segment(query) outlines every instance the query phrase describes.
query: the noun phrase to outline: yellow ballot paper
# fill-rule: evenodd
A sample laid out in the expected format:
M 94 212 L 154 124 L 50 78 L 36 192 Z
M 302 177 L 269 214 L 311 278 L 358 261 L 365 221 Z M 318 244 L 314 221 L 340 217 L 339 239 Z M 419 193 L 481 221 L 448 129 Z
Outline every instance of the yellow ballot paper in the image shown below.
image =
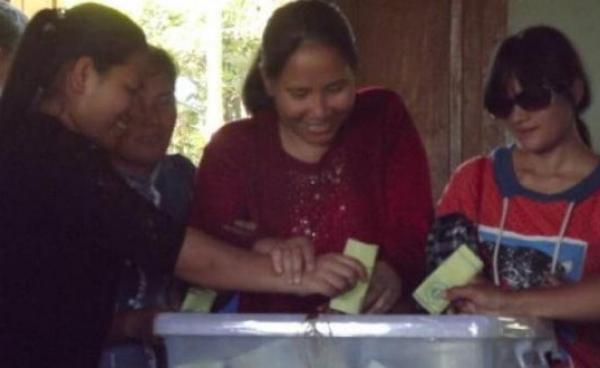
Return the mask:
M 196 287 L 191 287 L 188 291 L 182 305 L 181 310 L 183 312 L 198 312 L 209 313 L 212 306 L 216 298 L 217 294 L 214 290 L 204 288 Z
M 425 280 L 414 292 L 413 296 L 419 303 L 424 308 L 432 314 L 439 314 L 448 306 L 449 302 L 442 297 L 445 290 L 452 287 L 464 285 L 482 270 L 483 266 L 482 262 L 472 250 L 463 244 L 432 273 Z
M 377 256 L 378 246 L 364 243 L 354 239 L 348 239 L 345 248 L 344 254 L 354 258 L 361 262 L 366 268 L 368 275 L 368 282 L 359 281 L 353 289 L 335 298 L 330 301 L 330 308 L 339 311 L 351 314 L 357 314 L 360 312 L 368 287 Z

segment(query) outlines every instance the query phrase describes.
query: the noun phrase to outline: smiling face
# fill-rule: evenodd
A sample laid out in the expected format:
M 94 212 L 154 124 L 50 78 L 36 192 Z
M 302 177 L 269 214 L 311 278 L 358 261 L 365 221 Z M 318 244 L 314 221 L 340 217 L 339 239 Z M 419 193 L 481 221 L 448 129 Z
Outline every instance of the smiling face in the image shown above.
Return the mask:
M 576 127 L 576 119 L 572 102 L 561 94 L 552 91 L 552 98 L 550 103 L 546 107 L 533 110 L 527 110 L 516 104 L 506 119 L 503 119 L 504 124 L 517 141 L 519 148 L 525 151 L 535 153 L 543 153 L 551 150 L 565 142 L 578 139 Z M 517 79 L 513 78 L 508 82 L 508 97 L 513 98 L 522 92 L 523 88 Z
M 115 146 L 118 135 L 116 127 L 128 118 L 126 118 L 137 91 L 140 87 L 142 74 L 141 55 L 136 54 L 128 59 L 125 63 L 110 67 L 106 72 L 99 74 L 92 65 L 88 68 L 81 67 L 82 82 L 81 92 L 77 94 L 69 108 L 67 113 L 70 117 L 72 129 L 85 136 L 95 141 L 107 149 L 111 149 Z
M 279 76 L 275 78 L 263 77 L 268 93 L 272 98 L 279 117 L 280 137 L 284 150 L 294 157 L 307 162 L 318 160 L 328 149 L 344 121 L 353 109 L 355 97 L 355 83 L 354 72 L 336 49 L 319 43 L 304 42 L 289 58 Z
M 144 79 L 140 92 L 136 98 L 130 113 L 130 118 L 126 128 L 115 150 L 115 155 L 120 162 L 126 162 L 131 166 L 135 166 L 150 172 L 165 155 L 171 139 L 177 116 L 176 105 L 174 94 L 174 82 L 166 73 L 150 74 Z

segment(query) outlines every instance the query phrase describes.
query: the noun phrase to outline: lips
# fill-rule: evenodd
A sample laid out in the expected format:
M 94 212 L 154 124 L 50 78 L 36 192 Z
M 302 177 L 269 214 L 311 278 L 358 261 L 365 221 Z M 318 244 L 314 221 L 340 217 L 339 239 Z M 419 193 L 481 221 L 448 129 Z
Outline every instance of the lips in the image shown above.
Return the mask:
M 321 134 L 328 133 L 331 129 L 331 124 L 325 123 L 320 123 L 318 124 L 308 124 L 306 125 L 307 129 L 310 133 L 317 134 Z
M 519 135 L 529 134 L 530 133 L 535 131 L 539 127 L 535 126 L 533 127 L 520 127 L 515 129 L 515 133 Z

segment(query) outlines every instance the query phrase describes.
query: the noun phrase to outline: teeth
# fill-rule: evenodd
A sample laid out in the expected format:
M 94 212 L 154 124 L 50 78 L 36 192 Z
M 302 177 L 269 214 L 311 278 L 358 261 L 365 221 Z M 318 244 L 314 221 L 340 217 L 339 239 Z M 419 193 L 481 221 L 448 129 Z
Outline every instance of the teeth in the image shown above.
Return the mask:
M 321 132 L 325 131 L 329 129 L 328 125 L 322 124 L 324 125 L 318 124 L 320 125 L 308 125 L 307 127 L 309 131 L 314 132 Z

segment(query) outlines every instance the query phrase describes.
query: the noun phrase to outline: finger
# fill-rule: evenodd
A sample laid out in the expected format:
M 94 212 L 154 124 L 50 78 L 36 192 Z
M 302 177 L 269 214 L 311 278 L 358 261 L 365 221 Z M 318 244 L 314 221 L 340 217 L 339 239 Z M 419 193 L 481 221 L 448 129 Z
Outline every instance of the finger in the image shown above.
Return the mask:
M 308 239 L 304 238 L 298 239 L 299 247 L 302 253 L 304 265 L 306 270 L 310 272 L 310 271 L 314 270 L 315 266 L 315 256 L 314 247 L 312 243 Z
M 468 286 L 463 286 L 465 287 L 456 287 L 447 289 L 444 293 L 444 298 L 451 302 L 456 301 L 454 300 L 462 299 L 471 300 L 473 297 L 473 290 L 472 288 Z
M 282 255 L 283 273 L 290 284 L 294 283 L 293 264 L 292 256 L 293 257 L 291 250 L 288 248 L 283 248 L 281 249 Z
M 335 255 L 334 257 L 329 258 L 327 263 L 324 265 L 324 269 L 328 271 L 326 272 L 332 273 L 337 277 L 344 279 L 345 286 L 353 286 L 359 281 L 360 277 L 360 270 L 358 266 L 358 262 L 355 264 L 348 262 L 343 256 L 339 255 Z
M 381 313 L 385 312 L 385 308 L 387 304 L 386 297 L 386 293 L 387 293 L 384 289 L 378 296 L 373 302 L 373 303 L 366 308 L 365 311 L 366 314 L 372 314 Z
M 278 247 L 277 247 L 272 250 L 270 254 L 271 256 L 272 264 L 276 273 L 280 275 L 283 274 L 284 269 L 283 268 L 283 256 L 280 248 Z
M 335 296 L 339 295 L 339 291 L 330 283 L 325 279 L 323 278 L 315 278 L 313 281 L 314 285 L 315 293 L 331 298 L 335 297 Z
M 320 273 L 319 277 L 325 282 L 332 288 L 336 291 L 336 295 L 337 295 L 350 289 L 351 283 L 350 285 L 345 277 L 341 276 L 337 273 L 330 270 L 324 270 Z
M 367 281 L 368 275 L 367 271 L 363 264 L 357 260 L 351 257 L 346 256 L 341 254 L 332 254 L 333 259 L 338 263 L 344 265 L 346 270 L 350 270 L 354 275 L 353 278 L 355 277 L 363 281 Z
M 363 308 L 366 311 L 370 310 L 378 299 L 380 298 L 384 290 L 380 287 L 378 283 L 372 282 L 367 292 L 364 303 Z
M 292 266 L 292 272 L 293 280 L 295 284 L 300 284 L 301 280 L 303 261 L 303 255 L 301 249 L 297 247 L 293 247 L 290 251 L 292 259 L 291 258 Z
M 478 309 L 475 303 L 469 301 L 465 301 L 462 306 L 460 312 L 464 314 L 478 314 Z

